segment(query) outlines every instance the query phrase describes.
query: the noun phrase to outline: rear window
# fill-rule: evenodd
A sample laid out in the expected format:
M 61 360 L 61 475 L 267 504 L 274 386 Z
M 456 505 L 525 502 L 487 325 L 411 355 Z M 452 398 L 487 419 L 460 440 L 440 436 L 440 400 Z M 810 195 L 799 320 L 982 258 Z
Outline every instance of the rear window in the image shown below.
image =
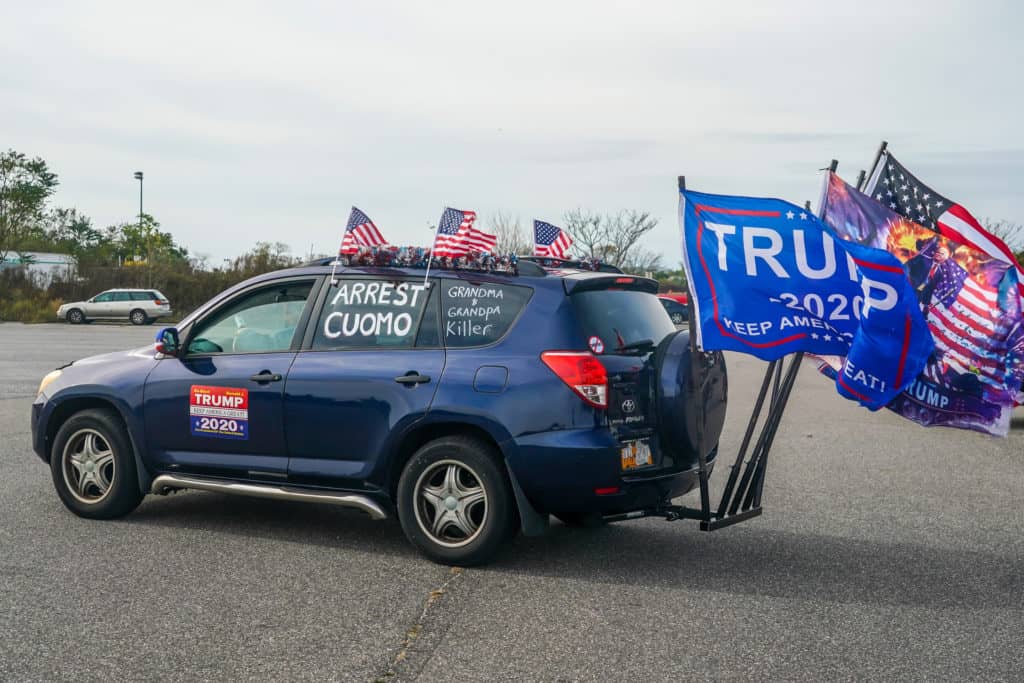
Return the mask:
M 648 339 L 656 345 L 668 334 L 675 332 L 675 328 L 668 314 L 656 296 L 646 292 L 623 290 L 595 290 L 572 294 L 572 301 L 583 326 L 583 332 L 588 339 L 596 336 L 601 341 L 606 353 L 614 353 L 618 348 Z
M 443 324 L 446 346 L 454 348 L 480 346 L 496 342 L 510 329 L 531 296 L 532 290 L 528 287 L 490 283 L 474 283 L 466 281 L 444 279 L 442 283 L 441 299 Z

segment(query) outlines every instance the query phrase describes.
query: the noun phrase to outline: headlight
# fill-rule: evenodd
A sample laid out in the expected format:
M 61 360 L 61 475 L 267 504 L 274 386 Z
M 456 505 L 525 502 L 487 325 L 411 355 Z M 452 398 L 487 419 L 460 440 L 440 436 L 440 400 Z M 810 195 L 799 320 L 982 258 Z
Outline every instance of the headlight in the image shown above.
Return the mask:
M 62 370 L 55 370 L 45 375 L 41 382 L 37 394 L 43 393 L 45 389 L 62 375 Z

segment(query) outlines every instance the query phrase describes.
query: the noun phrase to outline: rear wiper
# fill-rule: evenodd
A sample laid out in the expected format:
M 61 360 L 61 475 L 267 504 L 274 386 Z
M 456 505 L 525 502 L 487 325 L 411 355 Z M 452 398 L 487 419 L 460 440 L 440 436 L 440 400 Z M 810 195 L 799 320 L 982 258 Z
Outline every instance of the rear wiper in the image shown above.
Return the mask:
M 650 339 L 643 339 L 625 344 L 620 344 L 616 351 L 634 351 L 648 349 L 646 348 L 653 349 L 655 345 L 654 341 Z

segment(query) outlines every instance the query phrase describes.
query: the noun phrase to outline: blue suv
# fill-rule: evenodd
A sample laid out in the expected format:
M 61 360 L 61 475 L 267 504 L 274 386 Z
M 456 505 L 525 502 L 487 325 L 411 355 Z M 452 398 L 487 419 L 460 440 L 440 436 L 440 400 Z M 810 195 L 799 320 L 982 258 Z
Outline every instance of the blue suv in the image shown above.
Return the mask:
M 231 288 L 158 335 L 156 346 L 78 360 L 45 376 L 32 409 L 33 448 L 50 467 L 58 496 L 75 515 L 109 519 L 130 513 L 146 495 L 193 489 L 350 506 L 381 520 L 396 514 L 409 540 L 430 558 L 447 564 L 470 565 L 488 561 L 513 532 L 541 533 L 551 514 L 568 524 L 588 524 L 609 516 L 656 509 L 697 485 L 696 414 L 703 414 L 707 457 L 713 461 L 725 414 L 726 374 L 721 354 L 706 354 L 694 365 L 687 331 L 677 332 L 657 297 L 655 281 L 561 262 L 551 269 L 523 259 L 516 274 L 443 269 L 429 272 L 410 268 L 305 266 L 259 276 Z M 698 384 L 691 382 L 691 367 L 703 373 Z

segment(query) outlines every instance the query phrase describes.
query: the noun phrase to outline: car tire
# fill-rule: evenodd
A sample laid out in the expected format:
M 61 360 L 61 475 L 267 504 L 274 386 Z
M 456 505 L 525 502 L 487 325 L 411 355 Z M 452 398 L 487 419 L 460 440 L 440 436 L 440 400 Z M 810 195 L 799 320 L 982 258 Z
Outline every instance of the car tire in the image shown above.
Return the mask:
M 681 325 L 686 321 L 681 313 L 673 313 L 671 316 L 671 321 L 676 325 Z
M 129 319 L 132 324 L 139 326 L 147 324 L 149 319 L 145 312 L 141 309 L 133 309 L 129 315 Z
M 130 440 L 119 416 L 109 410 L 91 409 L 75 413 L 58 429 L 50 454 L 51 475 L 58 495 L 66 507 L 78 516 L 96 519 L 109 519 L 124 516 L 136 508 L 144 496 L 138 486 L 136 465 Z
M 81 324 L 87 321 L 84 314 L 80 309 L 75 308 L 68 311 L 65 317 L 68 323 L 73 324 Z
M 472 566 L 489 562 L 512 533 L 516 510 L 510 484 L 500 456 L 493 448 L 478 439 L 462 436 L 450 436 L 429 442 L 418 450 L 405 465 L 398 484 L 396 506 L 402 527 L 409 540 L 428 557 L 438 563 L 460 566 Z

